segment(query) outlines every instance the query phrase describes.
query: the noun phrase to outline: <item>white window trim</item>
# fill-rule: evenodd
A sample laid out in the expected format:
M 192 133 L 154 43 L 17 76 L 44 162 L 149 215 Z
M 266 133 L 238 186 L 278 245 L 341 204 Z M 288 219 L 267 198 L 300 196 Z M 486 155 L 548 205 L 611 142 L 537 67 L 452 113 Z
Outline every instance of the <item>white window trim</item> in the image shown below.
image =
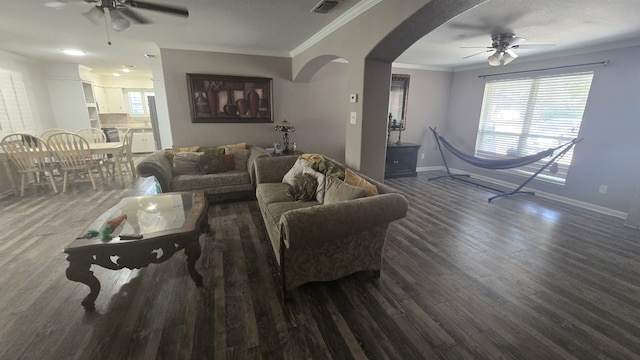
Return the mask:
M 124 89 L 124 97 L 126 109 L 129 116 L 134 117 L 148 117 L 150 116 L 147 99 L 147 96 L 151 96 L 151 94 L 154 94 L 154 89 L 134 88 Z M 131 104 L 129 96 L 129 93 L 139 93 L 141 94 L 143 110 L 143 114 L 132 114 L 131 109 Z

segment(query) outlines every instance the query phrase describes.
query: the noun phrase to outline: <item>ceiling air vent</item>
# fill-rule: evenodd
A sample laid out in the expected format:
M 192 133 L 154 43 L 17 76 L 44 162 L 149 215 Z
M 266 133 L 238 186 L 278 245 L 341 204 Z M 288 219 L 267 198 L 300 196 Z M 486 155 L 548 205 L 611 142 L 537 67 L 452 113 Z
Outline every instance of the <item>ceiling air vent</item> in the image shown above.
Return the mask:
M 340 2 L 339 0 L 323 0 L 314 7 L 311 11 L 311 12 L 324 14 L 328 13 L 336 7 Z

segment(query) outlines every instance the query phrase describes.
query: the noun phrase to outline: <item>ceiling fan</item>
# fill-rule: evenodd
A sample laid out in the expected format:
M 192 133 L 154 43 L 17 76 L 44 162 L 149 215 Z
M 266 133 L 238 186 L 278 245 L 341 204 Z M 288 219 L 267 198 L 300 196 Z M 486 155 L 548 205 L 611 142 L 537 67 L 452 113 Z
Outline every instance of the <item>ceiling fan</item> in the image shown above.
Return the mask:
M 112 29 L 116 31 L 123 31 L 128 29 L 132 22 L 138 24 L 149 24 L 153 22 L 133 9 L 149 10 L 182 17 L 189 17 L 189 12 L 185 7 L 170 5 L 159 4 L 146 1 L 132 0 L 55 0 L 45 5 L 52 7 L 60 7 L 70 3 L 92 4 L 93 8 L 82 14 L 88 19 L 96 25 L 103 25 L 108 12 Z
M 526 39 L 521 37 L 517 37 L 512 33 L 504 33 L 500 34 L 491 35 L 492 44 L 488 47 L 460 47 L 463 48 L 481 48 L 488 49 L 465 57 L 463 59 L 469 58 L 480 54 L 492 52 L 492 53 L 488 58 L 489 65 L 494 66 L 499 66 L 508 64 L 518 57 L 518 56 L 513 49 L 542 49 L 556 46 L 553 44 L 537 44 L 521 45 Z

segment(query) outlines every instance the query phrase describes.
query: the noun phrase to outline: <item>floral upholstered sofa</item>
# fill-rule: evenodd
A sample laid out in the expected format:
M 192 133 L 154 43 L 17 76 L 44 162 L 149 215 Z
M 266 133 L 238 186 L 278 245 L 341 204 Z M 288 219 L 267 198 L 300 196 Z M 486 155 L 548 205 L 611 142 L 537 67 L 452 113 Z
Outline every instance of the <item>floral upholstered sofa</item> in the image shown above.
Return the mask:
M 386 185 L 348 169 L 334 160 L 317 155 L 303 156 L 264 157 L 256 159 L 256 197 L 280 271 L 283 295 L 288 299 L 290 290 L 307 282 L 335 280 L 356 272 L 367 270 L 372 272 L 375 277 L 380 275 L 383 249 L 388 228 L 391 222 L 405 217 L 408 207 L 407 199 Z M 298 196 L 292 193 L 300 183 L 304 183 L 311 176 L 316 179 L 317 186 L 314 197 L 295 201 Z
M 225 200 L 254 195 L 255 189 L 255 176 L 254 163 L 255 159 L 263 157 L 270 157 L 269 153 L 261 147 L 242 143 L 224 146 L 204 147 L 197 146 L 184 148 L 155 151 L 137 165 L 136 170 L 141 177 L 155 176 L 162 192 L 188 191 L 195 190 L 206 190 L 210 200 L 216 201 Z

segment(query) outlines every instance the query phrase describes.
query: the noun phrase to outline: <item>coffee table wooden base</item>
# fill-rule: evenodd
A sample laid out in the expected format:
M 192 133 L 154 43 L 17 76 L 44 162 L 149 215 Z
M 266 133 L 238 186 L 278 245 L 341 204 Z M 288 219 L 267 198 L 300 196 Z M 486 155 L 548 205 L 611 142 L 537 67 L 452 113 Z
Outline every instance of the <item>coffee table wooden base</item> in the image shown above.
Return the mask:
M 195 269 L 196 261 L 201 257 L 201 248 L 198 236 L 188 241 L 176 241 L 160 240 L 156 243 L 144 244 L 146 246 L 127 246 L 123 244 L 106 249 L 102 248 L 87 248 L 82 252 L 78 252 L 68 255 L 69 266 L 66 271 L 66 275 L 69 280 L 79 282 L 89 286 L 90 292 L 81 303 L 84 308 L 91 311 L 95 309 L 95 301 L 99 293 L 101 286 L 99 281 L 90 270 L 91 265 L 95 264 L 111 270 L 118 270 L 123 268 L 136 269 L 147 267 L 150 263 L 161 263 L 169 259 L 177 252 L 184 249 L 187 257 L 187 269 L 196 286 L 200 287 L 203 283 L 203 276 Z
M 147 267 L 150 263 L 163 263 L 184 248 L 187 259 L 187 268 L 190 276 L 198 287 L 203 285 L 203 277 L 196 269 L 196 263 L 201 255 L 200 234 L 210 232 L 207 213 L 208 207 L 205 191 L 174 193 L 125 198 L 98 218 L 89 228 L 97 228 L 115 214 L 123 213 L 128 215 L 124 226 L 129 226 L 129 231 L 151 230 L 144 234 L 142 239 L 123 240 L 118 237 L 104 241 L 97 237 L 89 239 L 78 238 L 64 249 L 69 265 L 65 273 L 69 280 L 82 283 L 89 287 L 90 292 L 81 303 L 84 308 L 91 311 L 95 309 L 95 301 L 100 291 L 101 285 L 90 269 L 95 264 L 107 269 L 118 270 L 123 268 L 138 269 Z

